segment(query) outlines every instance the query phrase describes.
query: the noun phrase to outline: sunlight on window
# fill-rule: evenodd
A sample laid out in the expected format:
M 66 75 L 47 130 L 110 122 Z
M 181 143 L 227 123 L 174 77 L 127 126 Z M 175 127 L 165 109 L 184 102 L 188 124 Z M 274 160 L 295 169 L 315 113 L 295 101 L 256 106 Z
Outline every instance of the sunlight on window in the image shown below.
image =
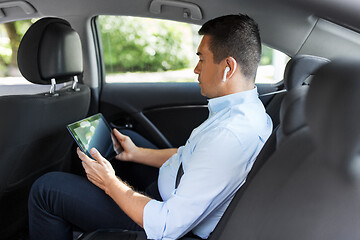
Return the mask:
M 39 19 L 31 19 L 29 20 L 24 20 L 12 22 L 4 23 L 0 24 L 0 85 L 14 86 L 17 85 L 33 85 L 22 76 L 18 68 L 17 63 L 17 55 L 18 47 L 23 36 L 27 30 L 32 24 Z
M 276 83 L 282 80 L 284 72 L 286 65 L 290 58 L 288 56 L 281 52 L 263 45 L 262 59 L 261 60 L 260 65 L 258 68 L 256 78 L 256 83 L 267 83 L 271 84 Z
M 18 47 L 23 36 L 27 30 L 37 19 L 33 19 L 29 20 L 25 20 L 5 23 L 0 24 L 0 77 L 11 77 L 15 80 L 19 82 L 21 77 L 20 73 L 17 66 L 17 53 Z

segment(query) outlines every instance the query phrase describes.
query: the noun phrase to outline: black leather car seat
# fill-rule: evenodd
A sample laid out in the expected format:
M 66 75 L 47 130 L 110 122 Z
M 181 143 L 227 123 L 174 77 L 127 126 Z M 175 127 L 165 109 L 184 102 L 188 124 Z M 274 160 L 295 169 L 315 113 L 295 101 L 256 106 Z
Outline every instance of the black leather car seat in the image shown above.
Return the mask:
M 27 202 L 29 189 L 34 181 L 44 173 L 55 170 L 62 170 L 70 157 L 70 151 L 74 141 L 67 132 L 66 125 L 86 116 L 89 108 L 90 100 L 90 88 L 82 84 L 76 85 L 78 76 L 83 74 L 82 52 L 80 38 L 67 21 L 56 18 L 44 18 L 34 23 L 24 36 L 19 47 L 18 56 L 18 66 L 23 76 L 29 81 L 36 84 L 53 84 L 50 92 L 33 95 L 0 96 L 0 107 L 2 114 L 0 121 L 0 226 L 0 239 L 10 239 L 20 232 L 27 222 Z M 54 82 L 61 83 L 73 80 L 74 86 L 56 91 Z
M 302 137 L 307 137 L 306 123 L 304 111 L 305 101 L 308 90 L 308 84 L 303 84 L 308 78 L 313 76 L 317 69 L 331 61 L 327 59 L 315 56 L 305 55 L 299 55 L 290 60 L 287 65 L 284 75 L 284 84 L 287 91 L 276 95 L 272 101 L 272 104 L 277 104 L 277 106 L 272 106 L 272 112 L 276 122 L 274 124 L 281 122 L 275 129 L 265 144 L 258 156 L 252 168 L 247 177 L 247 180 L 237 193 L 228 208 L 212 235 L 212 239 L 217 239 L 225 225 L 232 219 L 231 217 L 232 213 L 242 198 L 248 187 L 253 179 L 268 160 L 280 145 L 288 140 L 293 138 L 292 135 L 296 136 L 298 134 L 303 135 Z M 311 148 L 311 145 L 303 144 L 304 150 Z M 300 161 L 301 157 L 296 160 Z M 279 106 L 281 101 L 281 108 Z
M 287 64 L 284 74 L 284 85 L 287 90 L 276 95 L 274 97 L 268 106 L 267 110 L 270 116 L 271 114 L 274 122 L 274 130 L 262 149 L 259 154 L 251 170 L 248 175 L 246 184 L 241 188 L 234 199 L 234 201 L 238 201 L 240 199 L 248 184 L 263 165 L 276 150 L 280 143 L 299 129 L 305 125 L 304 112 L 304 103 L 308 88 L 308 84 L 304 84 L 306 80 L 314 76 L 314 72 L 322 66 L 330 62 L 328 59 L 316 56 L 306 55 L 298 55 L 291 59 Z M 287 100 L 283 100 L 286 96 Z M 291 95 L 286 93 L 291 92 Z
M 267 200 L 266 196 L 272 192 L 277 187 L 287 180 L 288 175 L 295 169 L 296 163 L 301 162 L 304 157 L 311 151 L 312 147 L 311 140 L 309 136 L 307 125 L 303 116 L 306 96 L 309 88 L 307 85 L 302 87 L 293 89 L 288 92 L 284 98 L 281 107 L 280 124 L 267 141 L 258 156 L 251 170 L 248 175 L 245 183 L 238 191 L 209 239 L 226 239 L 223 234 L 226 232 L 229 226 L 234 227 L 232 224 L 237 224 L 238 219 L 244 220 L 239 217 L 238 211 L 239 205 L 243 202 L 254 201 L 254 204 L 265 204 Z M 283 165 L 280 159 L 286 158 L 293 155 L 294 149 L 294 144 L 296 147 L 299 143 L 299 153 L 295 151 L 295 158 Z M 259 199 L 252 195 L 251 191 L 259 191 Z M 257 209 L 253 209 L 253 205 L 244 211 L 253 211 L 256 216 Z M 255 220 L 251 219 L 252 215 L 249 213 L 249 225 L 255 224 Z M 273 171 L 266 171 L 265 177 L 262 168 L 268 169 L 268 165 Z M 250 194 L 252 200 L 247 200 L 246 196 Z M 229 233 L 227 233 L 226 237 L 230 237 Z M 247 240 L 252 238 L 243 238 Z
M 285 69 L 284 76 L 284 82 L 285 88 L 289 91 L 295 88 L 302 86 L 306 81 L 310 77 L 314 74 L 314 72 L 322 66 L 331 61 L 322 57 L 310 55 L 298 55 L 289 60 Z
M 296 239 L 358 239 L 360 235 L 360 217 L 360 187 L 359 182 L 360 171 L 359 167 L 360 117 L 360 73 L 358 61 L 340 61 L 327 64 L 316 73 L 306 98 L 306 124 L 282 142 L 277 150 L 256 175 L 249 185 L 241 200 L 233 207 L 227 222 L 219 226 L 210 239 L 256 239 L 261 240 Z
M 304 111 L 305 99 L 308 89 L 308 84 L 303 84 L 308 78 L 313 76 L 317 69 L 330 62 L 330 60 L 320 57 L 308 55 L 299 55 L 290 60 L 287 65 L 284 75 L 284 84 L 287 90 L 287 91 L 275 96 L 272 103 L 278 105 L 273 107 L 273 113 L 277 112 L 275 118 L 281 123 L 276 127 L 260 152 L 252 168 L 247 177 L 247 181 L 240 189 L 234 198 L 232 205 L 236 204 L 242 196 L 248 185 L 260 169 L 276 150 L 282 142 L 298 130 L 305 126 L 305 116 Z
M 321 57 L 309 55 L 298 55 L 289 60 L 286 66 L 284 73 L 284 86 L 286 91 L 280 91 L 275 94 L 266 107 L 267 112 L 273 120 L 273 125 L 275 129 L 279 124 L 280 119 L 279 118 L 280 110 L 280 106 L 283 99 L 286 94 L 286 92 L 298 87 L 302 86 L 308 79 L 312 77 L 314 72 L 320 67 L 329 62 L 329 60 Z

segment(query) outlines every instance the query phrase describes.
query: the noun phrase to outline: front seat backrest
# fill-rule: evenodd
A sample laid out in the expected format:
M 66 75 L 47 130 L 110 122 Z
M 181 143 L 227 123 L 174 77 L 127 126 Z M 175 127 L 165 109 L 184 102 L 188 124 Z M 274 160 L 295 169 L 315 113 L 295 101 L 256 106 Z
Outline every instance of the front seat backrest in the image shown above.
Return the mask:
M 65 125 L 85 117 L 88 111 L 90 102 L 90 90 L 87 86 L 80 84 L 71 88 L 64 88 L 59 91 L 55 91 L 55 82 L 62 83 L 76 79 L 83 74 L 82 54 L 80 38 L 67 21 L 56 18 L 44 18 L 34 23 L 24 36 L 19 47 L 18 56 L 18 63 L 19 69 L 25 78 L 33 83 L 47 85 L 53 83 L 52 93 L 44 93 L 33 95 L 14 95 L 0 97 L 0 108 L 3 114 L 0 120 L 0 223 L 1 227 L 0 238 L 11 238 L 24 227 L 27 220 L 27 200 L 30 187 L 37 178 L 48 171 L 62 170 L 70 159 L 70 151 L 74 141 L 67 132 Z M 4 236 L 6 232 L 10 236 Z

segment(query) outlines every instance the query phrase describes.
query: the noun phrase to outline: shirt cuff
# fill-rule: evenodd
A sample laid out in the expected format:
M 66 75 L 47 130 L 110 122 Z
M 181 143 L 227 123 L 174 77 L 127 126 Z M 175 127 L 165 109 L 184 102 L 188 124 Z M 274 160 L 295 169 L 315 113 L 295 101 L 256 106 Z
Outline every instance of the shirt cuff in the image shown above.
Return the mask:
M 148 239 L 162 239 L 164 231 L 165 231 L 165 223 L 167 210 L 163 209 L 164 207 L 164 203 L 159 201 L 154 200 L 150 200 L 145 206 L 143 216 L 143 226 Z

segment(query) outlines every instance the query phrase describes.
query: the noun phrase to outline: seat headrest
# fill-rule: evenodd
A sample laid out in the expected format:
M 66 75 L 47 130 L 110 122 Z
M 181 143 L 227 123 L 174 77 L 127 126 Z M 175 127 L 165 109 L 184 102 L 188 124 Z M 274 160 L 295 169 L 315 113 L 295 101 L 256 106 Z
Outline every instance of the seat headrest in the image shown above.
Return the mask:
M 315 56 L 305 55 L 299 55 L 294 57 L 287 63 L 284 74 L 284 83 L 285 87 L 288 91 L 302 85 L 308 77 L 312 75 L 318 68 L 325 64 L 329 62 L 329 60 L 325 58 Z
M 56 18 L 43 18 L 34 23 L 25 34 L 21 41 L 18 51 L 18 67 L 23 76 L 29 81 L 36 84 L 50 84 L 52 78 L 55 78 L 58 83 L 69 81 L 71 77 L 82 74 L 83 70 L 83 64 L 81 42 L 79 36 L 75 30 L 73 30 L 68 22 L 62 19 Z
M 346 159 L 358 159 L 360 163 L 360 82 L 360 60 L 337 60 L 336 62 L 332 62 L 320 68 L 316 73 L 309 90 L 306 102 L 306 118 L 316 144 L 326 154 L 329 159 L 333 159 L 343 165 Z M 359 163 L 356 163 L 359 171 Z

